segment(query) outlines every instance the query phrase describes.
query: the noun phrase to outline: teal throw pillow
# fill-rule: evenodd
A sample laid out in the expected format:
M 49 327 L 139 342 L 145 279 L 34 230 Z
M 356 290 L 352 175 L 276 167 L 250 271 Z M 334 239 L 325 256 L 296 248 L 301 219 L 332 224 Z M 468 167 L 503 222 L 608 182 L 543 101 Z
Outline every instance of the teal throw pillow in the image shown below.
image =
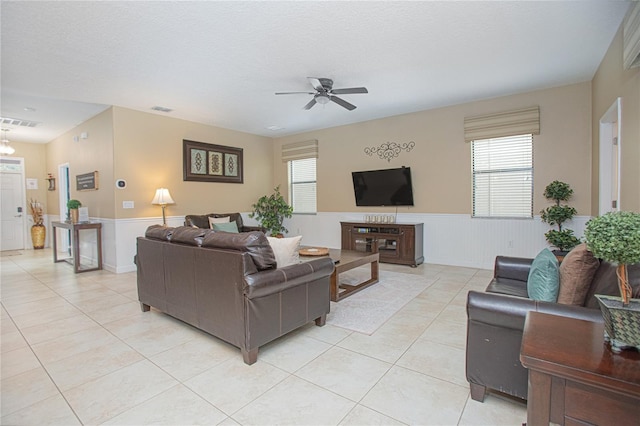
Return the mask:
M 215 231 L 220 231 L 234 233 L 238 233 L 237 223 L 234 220 L 233 222 L 219 223 L 212 223 L 213 229 Z
M 549 249 L 545 248 L 537 255 L 532 264 L 529 272 L 527 284 L 527 290 L 529 298 L 540 301 L 556 302 L 559 290 L 559 264 L 557 259 Z

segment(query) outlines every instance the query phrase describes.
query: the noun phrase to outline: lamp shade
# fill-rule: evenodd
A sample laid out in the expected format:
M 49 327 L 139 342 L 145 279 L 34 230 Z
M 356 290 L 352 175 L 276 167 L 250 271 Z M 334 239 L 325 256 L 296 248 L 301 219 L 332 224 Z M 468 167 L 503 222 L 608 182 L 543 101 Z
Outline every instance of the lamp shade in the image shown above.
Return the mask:
M 152 201 L 152 204 L 156 205 L 160 205 L 175 204 L 175 203 L 170 194 L 168 189 L 166 188 L 161 188 L 157 189 L 154 197 Z

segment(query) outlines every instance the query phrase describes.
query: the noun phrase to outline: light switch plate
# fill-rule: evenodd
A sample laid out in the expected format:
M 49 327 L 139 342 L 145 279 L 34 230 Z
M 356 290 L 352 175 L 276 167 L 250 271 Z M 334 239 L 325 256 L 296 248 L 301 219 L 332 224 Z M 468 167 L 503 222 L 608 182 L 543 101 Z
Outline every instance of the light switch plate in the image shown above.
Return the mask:
M 126 209 L 133 209 L 134 207 L 134 201 L 123 201 L 123 208 Z

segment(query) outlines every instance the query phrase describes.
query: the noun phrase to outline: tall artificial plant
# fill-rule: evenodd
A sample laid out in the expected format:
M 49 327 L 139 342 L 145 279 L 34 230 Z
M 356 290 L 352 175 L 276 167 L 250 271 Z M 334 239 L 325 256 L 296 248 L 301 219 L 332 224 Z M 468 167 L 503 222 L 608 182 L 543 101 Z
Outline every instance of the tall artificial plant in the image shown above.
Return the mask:
M 567 201 L 571 198 L 573 191 L 567 183 L 561 182 L 556 180 L 550 183 L 545 189 L 544 196 L 548 199 L 553 200 L 555 204 L 540 211 L 542 221 L 547 223 L 552 226 L 557 226 L 557 229 L 552 229 L 545 233 L 545 237 L 550 244 L 561 251 L 568 251 L 580 243 L 579 239 L 575 237 L 572 229 L 563 229 L 563 223 L 573 218 L 577 213 L 576 209 L 565 204 L 561 204 L 562 201 Z
M 617 264 L 617 270 L 618 282 L 623 305 L 627 306 L 632 295 L 632 289 L 628 281 L 626 265 L 640 263 L 640 213 L 621 211 L 607 213 L 592 219 L 586 224 L 585 237 L 589 250 L 598 258 Z
M 274 194 L 261 196 L 256 203 L 252 205 L 253 211 L 248 217 L 255 218 L 270 235 L 276 236 L 288 231 L 283 225 L 284 218 L 292 218 L 293 209 L 286 201 L 280 193 L 278 185 L 274 190 Z

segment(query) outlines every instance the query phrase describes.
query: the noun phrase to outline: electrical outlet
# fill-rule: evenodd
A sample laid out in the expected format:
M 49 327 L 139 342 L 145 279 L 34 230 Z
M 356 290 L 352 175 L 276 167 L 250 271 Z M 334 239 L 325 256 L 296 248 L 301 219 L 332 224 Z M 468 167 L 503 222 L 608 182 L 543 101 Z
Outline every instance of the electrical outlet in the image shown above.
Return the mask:
M 123 204 L 123 209 L 133 209 L 134 207 L 134 201 L 123 201 L 122 206 Z
M 512 248 L 514 247 L 513 242 L 514 241 L 510 240 L 508 242 L 508 248 Z

